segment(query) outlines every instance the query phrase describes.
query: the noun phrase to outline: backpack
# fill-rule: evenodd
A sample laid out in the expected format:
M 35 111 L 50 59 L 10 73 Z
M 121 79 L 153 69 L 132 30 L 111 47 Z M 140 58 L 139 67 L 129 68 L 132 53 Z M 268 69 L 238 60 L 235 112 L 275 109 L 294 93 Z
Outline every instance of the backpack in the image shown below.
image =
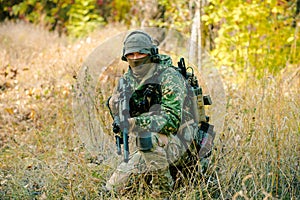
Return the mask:
M 205 105 L 212 105 L 211 99 L 209 95 L 203 95 L 202 89 L 199 85 L 197 76 L 195 76 L 193 67 L 186 67 L 185 63 L 184 58 L 180 58 L 179 62 L 177 67 L 173 66 L 185 79 L 190 87 L 189 91 L 192 97 L 192 105 L 190 111 L 196 119 L 195 120 L 198 125 L 198 130 L 194 138 L 193 147 L 198 153 L 197 157 L 200 159 L 210 157 L 213 146 L 213 142 L 215 137 L 214 126 L 208 123 L 209 121 L 209 116 L 206 116 L 205 111 Z M 191 69 L 192 72 L 187 72 L 187 69 Z

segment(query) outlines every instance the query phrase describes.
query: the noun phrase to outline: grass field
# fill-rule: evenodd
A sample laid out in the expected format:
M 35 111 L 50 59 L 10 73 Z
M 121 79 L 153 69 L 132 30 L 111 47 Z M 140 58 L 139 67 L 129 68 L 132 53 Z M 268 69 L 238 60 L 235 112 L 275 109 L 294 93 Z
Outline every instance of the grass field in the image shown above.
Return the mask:
M 77 74 L 87 56 L 106 38 L 116 34 L 126 29 L 110 26 L 91 34 L 88 38 L 77 41 L 70 41 L 66 38 L 48 32 L 40 28 L 21 23 L 15 24 L 0 24 L 0 154 L 0 199 L 110 199 L 109 195 L 101 192 L 101 186 L 113 171 L 112 167 L 103 163 L 95 162 L 94 157 L 84 148 L 75 128 L 72 110 L 72 89 L 76 81 Z M 172 198 L 190 199 L 300 199 L 300 67 L 298 63 L 298 66 L 289 66 L 278 75 L 274 76 L 267 74 L 261 79 L 256 79 L 250 76 L 243 81 L 237 81 L 237 74 L 225 70 L 221 71 L 226 91 L 226 116 L 223 131 L 219 133 L 211 163 L 206 173 L 201 176 L 198 184 L 194 185 L 189 181 L 183 186 L 173 191 Z M 137 194 L 129 194 L 116 199 L 142 199 L 147 197 Z

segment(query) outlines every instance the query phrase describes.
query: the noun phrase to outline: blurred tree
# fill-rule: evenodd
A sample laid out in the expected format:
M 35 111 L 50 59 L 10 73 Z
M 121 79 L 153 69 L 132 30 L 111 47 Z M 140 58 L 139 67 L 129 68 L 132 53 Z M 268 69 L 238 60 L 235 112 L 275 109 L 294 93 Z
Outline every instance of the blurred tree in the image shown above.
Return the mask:
M 195 7 L 195 1 L 191 0 L 190 1 L 180 0 L 158 0 L 157 2 L 158 7 L 157 12 L 159 12 L 162 14 L 158 15 L 153 15 L 158 17 L 150 19 L 149 20 L 149 25 L 153 26 L 157 26 L 167 28 L 172 28 L 182 32 L 182 33 L 189 34 L 190 32 L 190 28 L 194 13 Z
M 14 0 L 8 1 L 4 0 L 0 0 L 0 20 L 2 21 L 6 19 L 10 19 L 13 17 L 11 16 L 12 10 L 12 6 L 18 3 L 22 2 L 22 0 Z
M 294 17 L 293 26 L 295 28 L 297 24 L 296 25 L 297 21 L 297 17 L 298 19 L 300 17 L 299 13 L 300 15 L 300 0 L 297 0 L 296 5 L 296 9 Z
M 296 46 L 299 46 L 299 36 L 296 29 L 292 28 L 293 18 L 293 9 L 296 9 L 289 2 L 272 0 L 268 1 L 241 1 L 219 0 L 210 0 L 210 5 L 205 8 L 206 13 L 201 19 L 205 21 L 207 26 L 210 25 L 217 28 L 217 37 L 215 40 L 215 47 L 212 54 L 218 62 L 218 65 L 230 67 L 235 70 L 241 72 L 252 72 L 244 74 L 251 76 L 254 74 L 260 77 L 267 71 L 275 74 L 285 67 L 289 63 L 297 63 L 300 58 L 296 51 Z
M 110 2 L 111 10 L 111 17 L 112 21 L 123 22 L 121 23 L 128 24 L 129 21 L 130 23 L 130 17 L 132 17 L 129 12 L 132 5 L 129 0 L 114 0 Z
M 139 26 L 143 27 L 150 26 L 150 21 L 153 20 L 157 19 L 160 12 L 159 9 L 159 4 L 158 0 L 149 1 L 147 0 L 134 0 L 130 10 L 131 15 L 130 20 L 130 24 L 133 26 Z
M 69 18 L 67 22 L 66 23 L 66 27 L 68 31 L 69 35 L 77 37 L 85 36 L 101 25 L 103 24 L 103 18 L 97 13 L 96 6 L 96 0 L 75 0 L 70 9 L 67 13 L 67 15 Z
M 0 0 L 2 8 L 1 9 L 1 21 L 6 19 L 15 20 L 21 20 L 26 21 L 32 23 L 39 24 L 49 28 L 51 30 L 58 29 L 60 33 L 64 32 L 64 24 L 68 19 L 66 14 L 69 10 L 73 0 L 62 0 L 64 1 L 54 0 L 50 1 L 44 0 L 40 1 L 36 0 L 14 0 L 10 1 Z
M 77 37 L 86 35 L 89 32 L 103 23 L 103 19 L 99 14 L 97 3 L 99 4 L 99 1 L 93 0 L 27 0 L 19 0 L 7 1 L 1 0 L 1 19 L 2 21 L 6 19 L 23 20 L 28 22 L 42 25 L 49 28 L 49 30 L 58 30 L 59 34 L 65 33 Z
M 285 0 L 273 0 L 263 1 L 241 0 L 236 1 L 224 0 L 152 0 L 79 0 L 14 0 L 8 1 L 0 0 L 0 17 L 2 21 L 6 19 L 21 20 L 46 26 L 50 30 L 57 30 L 61 33 L 66 33 L 72 36 L 79 37 L 83 36 L 105 23 L 122 23 L 130 27 L 153 26 L 175 29 L 190 37 L 202 47 L 198 52 L 198 58 L 204 48 L 211 50 L 219 66 L 227 66 L 237 71 L 244 72 L 252 72 L 259 76 L 263 74 L 265 70 L 276 73 L 289 64 L 295 64 L 300 60 L 299 47 L 299 24 L 300 0 L 289 1 Z

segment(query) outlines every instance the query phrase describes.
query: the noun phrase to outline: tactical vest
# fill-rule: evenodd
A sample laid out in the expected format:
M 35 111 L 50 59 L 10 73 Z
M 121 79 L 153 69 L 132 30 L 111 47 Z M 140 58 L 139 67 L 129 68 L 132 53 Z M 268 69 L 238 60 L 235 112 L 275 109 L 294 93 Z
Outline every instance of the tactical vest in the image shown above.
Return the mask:
M 194 121 L 193 125 L 197 124 L 198 128 L 197 134 L 194 135 L 194 139 L 199 156 L 201 158 L 209 156 L 213 145 L 213 141 L 215 137 L 215 133 L 213 130 L 214 126 L 208 123 L 209 118 L 205 113 L 205 105 L 210 105 L 212 104 L 211 100 L 209 96 L 203 96 L 202 89 L 198 84 L 197 77 L 192 73 L 187 73 L 183 58 L 178 63 L 178 67 L 172 66 L 168 66 L 173 68 L 185 77 L 186 83 L 183 87 L 187 87 L 187 94 L 188 96 L 185 101 L 183 106 L 183 120 L 189 121 L 192 115 Z M 160 112 L 160 106 L 162 99 L 162 94 L 161 85 L 159 85 L 159 74 L 156 78 L 155 76 L 144 85 L 134 91 L 130 99 L 129 105 L 130 109 L 130 116 L 135 117 L 140 115 L 151 111 L 153 114 Z M 190 113 L 189 117 L 188 115 L 184 116 L 184 113 Z M 163 60 L 161 60 L 163 65 Z
M 162 96 L 161 85 L 160 85 L 156 83 L 149 83 L 144 85 L 140 88 L 136 90 L 135 90 L 131 96 L 129 103 L 130 111 L 130 115 L 131 117 L 135 117 L 141 115 L 141 114 L 149 112 L 149 111 L 151 107 L 154 112 L 160 112 L 160 106 L 154 106 L 156 105 L 160 105 L 161 103 Z
M 159 107 L 156 109 L 155 105 L 161 105 L 162 94 L 161 85 L 158 84 L 159 76 L 162 72 L 157 72 L 157 75 L 148 80 L 146 84 L 142 85 L 139 89 L 135 90 L 131 96 L 129 104 L 130 108 L 130 116 L 135 117 L 147 112 L 148 113 L 151 107 L 151 111 L 160 112 Z M 185 102 L 184 109 L 189 111 L 195 118 L 195 122 L 198 123 L 204 122 L 208 122 L 209 118 L 205 114 L 205 110 L 204 105 L 211 105 L 211 100 L 208 96 L 203 97 L 202 88 L 198 84 L 197 78 L 194 74 L 186 73 L 183 76 L 185 77 L 187 84 L 181 87 L 187 87 L 187 91 L 188 97 L 187 101 L 192 101 L 190 102 Z M 179 67 L 169 66 L 178 71 L 182 74 Z

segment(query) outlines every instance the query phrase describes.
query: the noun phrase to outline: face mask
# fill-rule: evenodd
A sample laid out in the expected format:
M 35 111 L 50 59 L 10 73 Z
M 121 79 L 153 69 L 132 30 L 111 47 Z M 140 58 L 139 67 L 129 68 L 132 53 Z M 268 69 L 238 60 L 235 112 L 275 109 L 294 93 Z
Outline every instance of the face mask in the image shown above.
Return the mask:
M 150 60 L 150 56 L 147 56 L 142 58 L 136 59 L 127 59 L 129 64 L 131 68 L 134 68 L 141 65 L 148 63 L 150 63 L 149 60 L 150 62 L 149 58 Z
M 133 75 L 139 83 L 142 82 L 144 81 L 142 80 L 146 80 L 152 76 L 154 72 L 156 67 L 155 68 L 156 64 L 154 63 L 146 63 L 148 64 L 143 64 L 138 66 L 134 68 L 131 67 L 131 68 Z

